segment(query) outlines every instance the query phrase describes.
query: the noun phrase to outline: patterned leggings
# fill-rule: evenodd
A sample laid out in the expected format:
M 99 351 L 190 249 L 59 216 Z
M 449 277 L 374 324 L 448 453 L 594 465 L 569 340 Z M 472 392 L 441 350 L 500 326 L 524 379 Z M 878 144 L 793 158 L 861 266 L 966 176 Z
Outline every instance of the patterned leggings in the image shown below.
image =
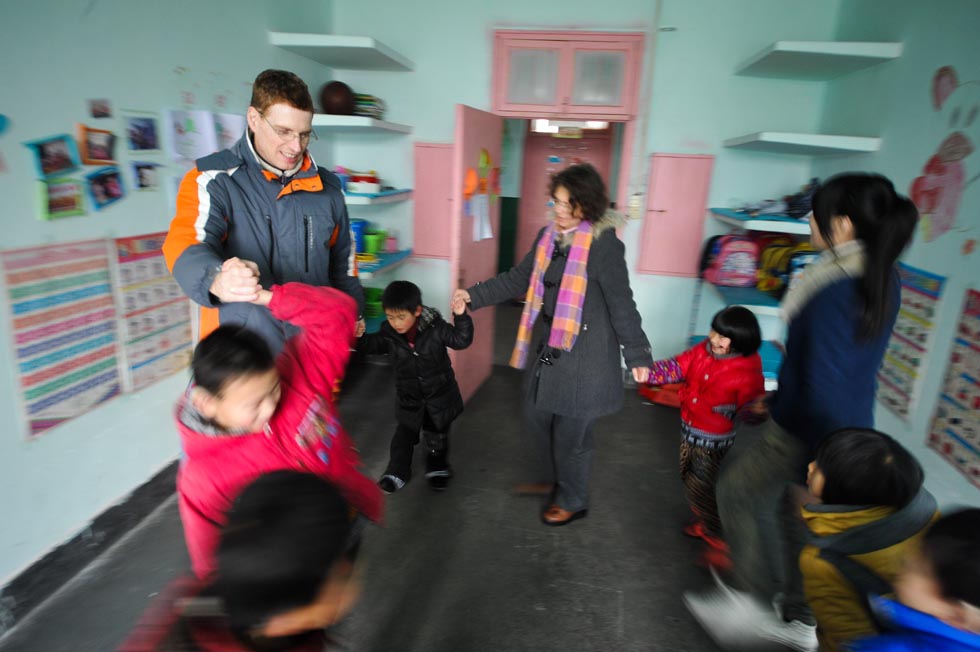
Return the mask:
M 717 506 L 715 489 L 722 461 L 731 446 L 717 448 L 701 447 L 691 443 L 683 435 L 680 444 L 679 462 L 681 479 L 684 485 L 686 498 L 691 509 L 695 516 L 703 525 L 709 535 L 716 538 L 721 538 L 722 530 Z

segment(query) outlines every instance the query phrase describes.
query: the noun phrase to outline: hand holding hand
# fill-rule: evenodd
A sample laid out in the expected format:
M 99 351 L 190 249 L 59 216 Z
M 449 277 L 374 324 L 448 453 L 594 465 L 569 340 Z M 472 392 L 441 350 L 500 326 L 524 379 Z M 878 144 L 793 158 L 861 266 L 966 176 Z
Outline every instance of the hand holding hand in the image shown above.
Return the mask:
M 363 317 L 362 319 L 358 320 L 355 326 L 355 337 L 360 338 L 365 333 L 366 329 L 366 321 Z
M 632 369 L 632 374 L 635 381 L 640 384 L 646 383 L 649 379 L 651 374 L 651 369 L 647 367 L 638 367 Z
M 221 271 L 216 274 L 209 289 L 211 293 L 224 303 L 233 302 L 256 302 L 261 288 L 259 281 L 259 272 L 256 263 L 249 261 L 245 261 L 236 257 L 225 260 L 221 267 Z
M 468 291 L 461 288 L 459 288 L 454 291 L 452 299 L 453 302 L 460 300 L 467 304 L 471 302 L 471 297 Z
M 271 300 L 272 296 L 272 291 L 264 289 L 260 287 L 258 291 L 257 298 L 250 303 L 262 306 L 268 306 Z
M 461 315 L 465 313 L 466 309 L 466 301 L 462 297 L 456 296 L 455 293 L 451 302 L 451 306 L 452 312 L 456 315 Z

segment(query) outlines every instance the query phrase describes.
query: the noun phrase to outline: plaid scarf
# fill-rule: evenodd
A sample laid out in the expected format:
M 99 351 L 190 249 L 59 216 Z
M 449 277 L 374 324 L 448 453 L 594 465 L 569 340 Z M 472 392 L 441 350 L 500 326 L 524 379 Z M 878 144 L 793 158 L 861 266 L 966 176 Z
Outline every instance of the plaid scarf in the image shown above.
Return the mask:
M 579 333 L 581 322 L 582 309 L 587 286 L 587 264 L 589 252 L 593 238 L 592 225 L 584 220 L 573 232 L 573 237 L 560 285 L 548 342 L 549 346 L 567 351 L 571 350 Z M 544 274 L 551 261 L 555 245 L 556 227 L 551 222 L 537 244 L 534 263 L 514 348 L 509 365 L 519 369 L 524 368 L 529 350 L 532 330 L 541 308 L 544 294 Z

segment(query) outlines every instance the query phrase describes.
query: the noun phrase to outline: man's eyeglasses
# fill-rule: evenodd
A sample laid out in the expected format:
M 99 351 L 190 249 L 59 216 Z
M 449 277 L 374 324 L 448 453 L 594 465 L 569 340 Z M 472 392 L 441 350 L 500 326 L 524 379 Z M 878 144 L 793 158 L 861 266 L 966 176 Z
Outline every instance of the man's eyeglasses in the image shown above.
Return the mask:
M 319 139 L 314 131 L 302 132 L 296 132 L 292 130 L 274 125 L 260 112 L 261 117 L 270 127 L 276 135 L 282 142 L 286 143 L 290 142 L 297 137 L 302 145 L 307 145 L 311 140 L 316 141 Z
M 563 201 L 559 201 L 554 198 L 551 199 L 553 207 L 566 210 L 572 210 L 572 204 L 568 202 Z

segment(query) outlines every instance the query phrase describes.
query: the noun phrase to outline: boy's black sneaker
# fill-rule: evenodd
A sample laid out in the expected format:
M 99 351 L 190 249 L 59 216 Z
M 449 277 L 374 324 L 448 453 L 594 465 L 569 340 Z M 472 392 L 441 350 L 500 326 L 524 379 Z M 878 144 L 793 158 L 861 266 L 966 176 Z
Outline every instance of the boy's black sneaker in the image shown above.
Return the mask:
M 387 494 L 392 494 L 405 486 L 406 482 L 397 476 L 390 474 L 385 474 L 378 482 L 379 487 Z
M 432 490 L 441 491 L 447 489 L 452 473 L 449 469 L 427 472 L 426 477 L 429 486 Z

